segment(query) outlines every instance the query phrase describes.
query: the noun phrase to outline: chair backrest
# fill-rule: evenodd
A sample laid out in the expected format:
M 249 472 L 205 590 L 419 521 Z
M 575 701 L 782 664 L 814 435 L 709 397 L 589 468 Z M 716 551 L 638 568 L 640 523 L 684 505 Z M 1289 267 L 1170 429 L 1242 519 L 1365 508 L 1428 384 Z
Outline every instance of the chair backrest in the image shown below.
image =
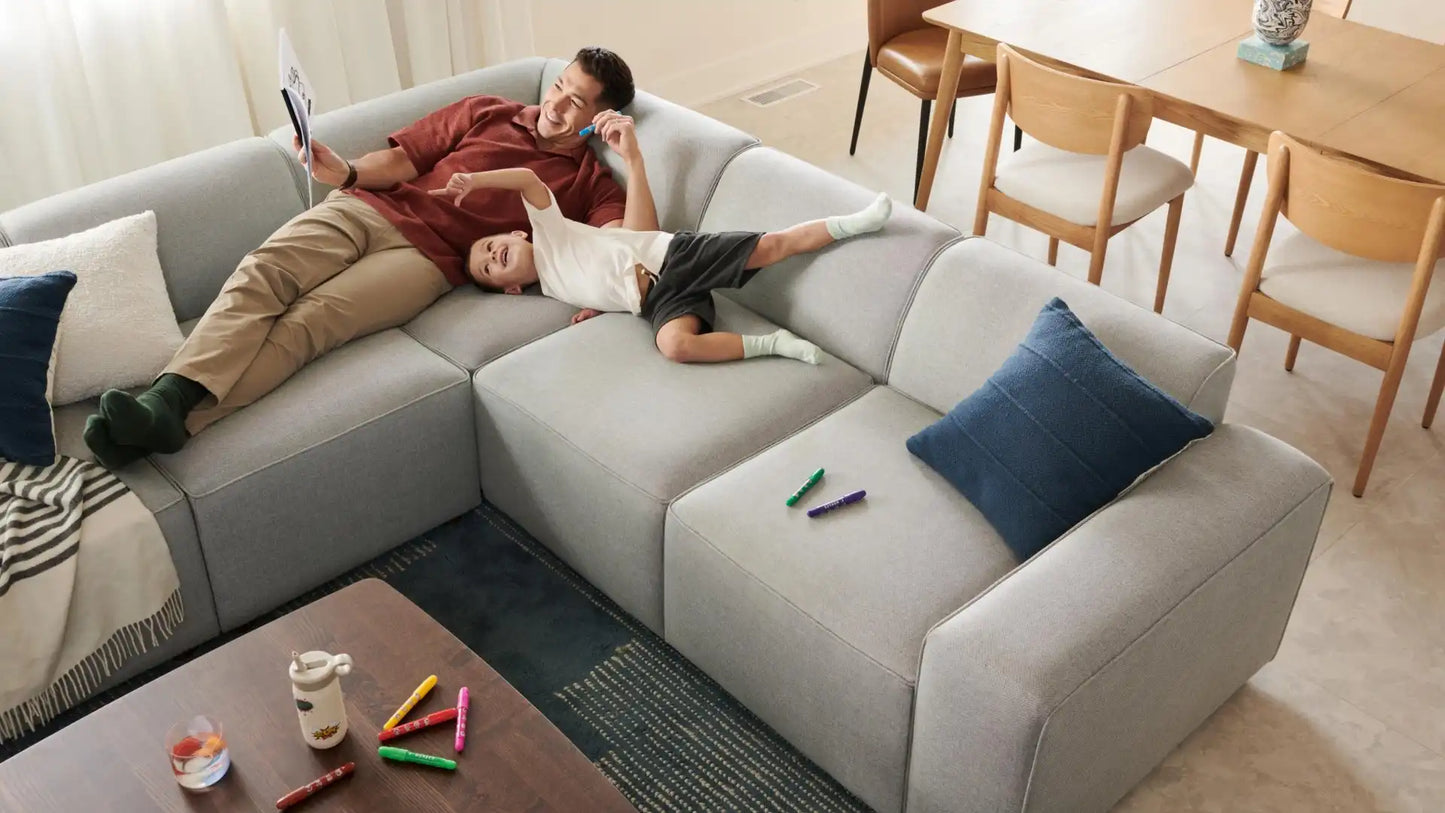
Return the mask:
M 1022 130 L 1043 143 L 1071 152 L 1101 155 L 1110 153 L 1117 126 L 1124 126 L 1121 150 L 1126 151 L 1144 142 L 1152 122 L 1152 100 L 1148 92 L 1138 87 L 1090 79 L 1056 70 L 1026 57 L 1007 45 L 998 45 L 998 93 L 1005 97 L 1008 115 Z
M 883 44 L 902 33 L 927 26 L 921 15 L 924 11 L 943 4 L 944 0 L 868 0 L 868 43 L 870 64 L 876 65 L 878 52 Z
M 1327 155 L 1280 131 L 1270 135 L 1269 152 L 1271 186 L 1270 201 L 1279 200 L 1280 213 L 1309 237 L 1329 247 L 1358 257 L 1389 262 L 1413 262 L 1438 259 L 1442 249 L 1438 243 L 1432 248 L 1425 245 L 1431 222 L 1445 211 L 1445 186 L 1389 177 L 1370 170 L 1345 158 Z M 1423 256 L 1433 251 L 1434 259 Z

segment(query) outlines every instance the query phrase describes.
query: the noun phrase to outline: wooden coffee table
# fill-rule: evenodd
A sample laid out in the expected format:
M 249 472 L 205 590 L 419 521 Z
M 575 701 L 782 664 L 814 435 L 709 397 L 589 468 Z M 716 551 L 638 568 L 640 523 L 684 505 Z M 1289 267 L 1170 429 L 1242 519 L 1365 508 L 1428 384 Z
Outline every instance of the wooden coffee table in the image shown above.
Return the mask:
M 273 810 L 277 798 L 350 760 L 358 765 L 353 775 L 302 803 L 295 810 L 403 811 L 635 811 L 631 805 L 565 736 L 486 663 L 431 618 L 382 581 L 370 579 L 348 587 L 239 638 L 122 697 L 0 765 L 0 811 Z M 343 681 L 350 727 L 346 739 L 332 750 L 314 751 L 303 743 L 287 674 L 289 652 L 316 649 L 352 655 L 356 667 Z M 406 719 L 454 705 L 460 686 L 470 687 L 468 734 L 464 754 L 454 754 L 452 725 L 445 724 L 394 740 L 390 744 L 458 760 L 456 772 L 382 761 L 377 754 L 379 726 L 429 673 L 438 675 L 438 685 Z M 162 741 L 169 725 L 200 712 L 220 720 L 233 762 L 228 775 L 206 793 L 191 793 L 175 784 Z

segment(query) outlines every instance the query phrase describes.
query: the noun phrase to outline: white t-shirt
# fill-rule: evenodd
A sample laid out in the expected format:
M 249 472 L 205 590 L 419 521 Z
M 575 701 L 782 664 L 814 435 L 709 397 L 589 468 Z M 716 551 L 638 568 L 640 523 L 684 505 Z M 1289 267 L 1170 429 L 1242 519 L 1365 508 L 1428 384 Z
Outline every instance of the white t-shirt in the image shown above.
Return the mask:
M 533 256 L 543 294 L 579 308 L 589 308 L 601 311 L 624 311 L 640 314 L 641 300 L 635 268 L 638 264 L 655 274 L 660 272 L 672 234 L 659 231 L 635 231 L 619 228 L 604 229 L 568 219 L 562 215 L 549 188 L 550 206 L 540 210 L 522 198 L 532 227 Z

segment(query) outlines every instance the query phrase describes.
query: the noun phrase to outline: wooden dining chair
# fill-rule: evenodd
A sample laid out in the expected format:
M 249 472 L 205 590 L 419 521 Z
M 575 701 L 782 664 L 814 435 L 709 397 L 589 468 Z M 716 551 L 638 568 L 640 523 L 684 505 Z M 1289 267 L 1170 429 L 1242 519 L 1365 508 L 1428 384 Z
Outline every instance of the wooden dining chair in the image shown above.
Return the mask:
M 1238 352 L 1251 317 L 1290 333 L 1284 368 L 1292 371 L 1302 338 L 1385 371 L 1353 488 L 1355 497 L 1363 496 L 1414 340 L 1445 327 L 1445 290 L 1433 284 L 1445 245 L 1445 187 L 1386 177 L 1342 158 L 1328 156 L 1278 131 L 1269 138 L 1269 190 L 1227 341 Z M 1443 348 L 1421 423 L 1429 429 L 1445 386 L 1445 352 Z M 1279 214 L 1296 226 L 1300 232 L 1271 245 Z
M 855 154 L 872 71 L 876 70 L 921 100 L 914 192 L 916 196 L 922 170 L 932 103 L 938 93 L 948 35 L 945 29 L 926 22 L 921 15 L 925 10 L 942 4 L 945 0 L 868 0 L 868 47 L 865 58 L 848 155 Z M 962 98 L 992 93 L 995 85 L 995 66 L 985 60 L 964 56 L 956 98 Z M 955 105 L 949 109 L 948 136 L 953 134 Z M 1022 133 L 1016 132 L 1016 147 Z
M 1153 310 L 1162 311 L 1186 191 L 1193 185 L 1193 176 L 1182 162 L 1144 145 L 1152 120 L 1152 97 L 1142 88 L 1074 76 L 1039 64 L 1000 43 L 997 53 L 997 89 L 973 232 L 983 236 L 990 213 L 996 213 L 1049 235 L 1048 262 L 1055 265 L 1060 240 L 1090 252 L 1089 283 L 1100 283 L 1109 238 L 1166 204 L 1169 208 Z M 1033 139 L 1000 165 L 999 154 L 1006 114 Z
M 1224 256 L 1231 256 L 1235 247 L 1244 209 L 1250 192 L 1259 154 L 1251 150 L 1246 150 L 1238 184 L 1224 251 Z M 1346 20 L 1353 0 L 1315 0 L 1312 7 L 1312 13 L 1322 13 Z M 1205 135 L 1201 132 L 1196 132 L 1189 167 L 1192 173 L 1197 173 Z

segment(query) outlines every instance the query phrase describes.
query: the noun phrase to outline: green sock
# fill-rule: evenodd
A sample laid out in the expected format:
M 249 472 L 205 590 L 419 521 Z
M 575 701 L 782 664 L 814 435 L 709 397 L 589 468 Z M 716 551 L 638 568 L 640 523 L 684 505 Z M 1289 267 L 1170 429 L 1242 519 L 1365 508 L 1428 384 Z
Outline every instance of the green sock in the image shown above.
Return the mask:
M 84 441 L 101 465 L 113 471 L 120 469 L 145 456 L 145 451 L 137 447 L 117 444 L 110 436 L 108 423 L 104 417 L 96 413 L 87 418 L 83 435 Z
M 188 437 L 185 427 L 185 418 L 194 407 L 210 393 L 201 384 L 178 375 L 168 373 L 162 375 L 149 389 L 137 396 L 115 389 L 106 391 L 101 397 L 101 413 L 109 423 L 111 439 L 122 445 L 139 447 L 148 452 L 173 453 L 183 447 Z

